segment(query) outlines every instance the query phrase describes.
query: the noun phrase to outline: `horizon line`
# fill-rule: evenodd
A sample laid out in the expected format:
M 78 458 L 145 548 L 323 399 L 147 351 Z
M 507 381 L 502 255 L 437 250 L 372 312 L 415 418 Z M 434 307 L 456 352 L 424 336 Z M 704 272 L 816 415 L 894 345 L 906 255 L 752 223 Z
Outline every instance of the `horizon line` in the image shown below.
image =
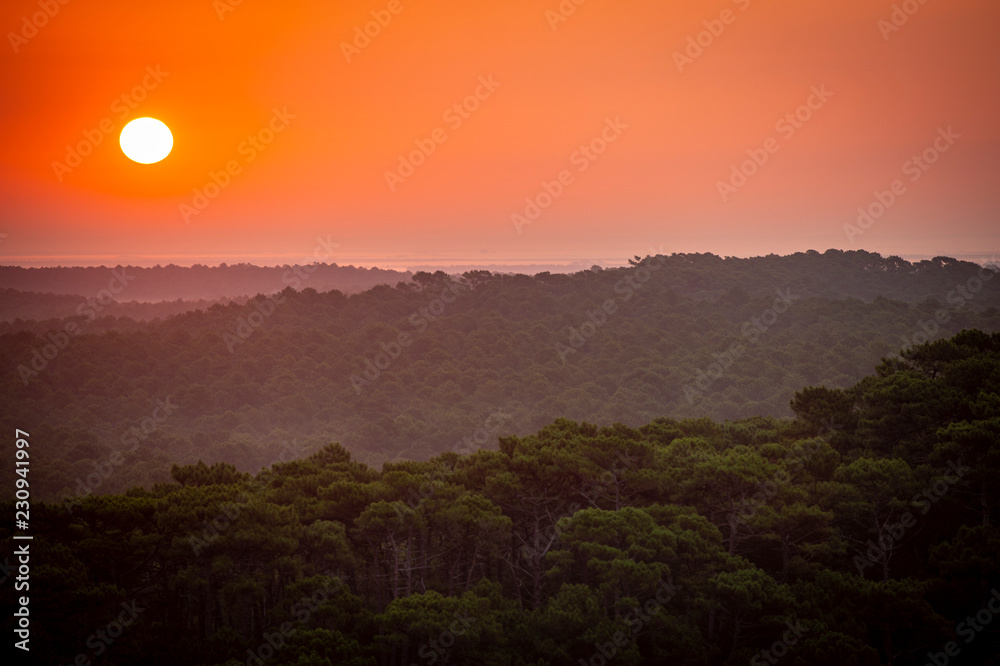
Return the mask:
M 94 268 L 119 266 L 141 268 L 176 266 L 183 268 L 202 266 L 210 268 L 246 264 L 259 268 L 277 268 L 301 265 L 302 253 L 270 253 L 264 254 L 221 255 L 217 254 L 153 255 L 133 255 L 127 259 L 120 255 L 100 255 L 96 254 L 0 256 L 0 266 L 22 268 Z M 576 269 L 582 266 L 584 270 L 598 264 L 604 268 L 623 266 L 633 257 L 623 259 L 566 257 L 520 258 L 506 260 L 478 261 L 470 259 L 455 259 L 416 257 L 391 257 L 379 259 L 359 256 L 349 263 L 328 262 L 335 266 L 413 272 L 431 269 L 457 268 L 474 269 L 531 267 Z M 943 257 L 980 264 L 994 263 L 1000 251 L 949 253 L 886 253 L 874 250 L 829 248 L 843 252 L 866 251 L 885 257 L 896 256 L 911 262 Z M 710 254 L 723 258 L 749 259 L 766 257 L 777 253 L 745 255 L 718 254 L 710 251 L 678 252 L 676 254 Z M 783 257 L 815 251 L 819 254 L 828 252 L 809 249 L 777 255 Z M 292 263 L 271 263 L 292 258 L 300 260 Z M 264 259 L 265 263 L 255 264 L 252 259 Z M 213 263 L 202 263 L 199 259 L 209 260 Z M 80 263 L 67 263 L 75 260 Z

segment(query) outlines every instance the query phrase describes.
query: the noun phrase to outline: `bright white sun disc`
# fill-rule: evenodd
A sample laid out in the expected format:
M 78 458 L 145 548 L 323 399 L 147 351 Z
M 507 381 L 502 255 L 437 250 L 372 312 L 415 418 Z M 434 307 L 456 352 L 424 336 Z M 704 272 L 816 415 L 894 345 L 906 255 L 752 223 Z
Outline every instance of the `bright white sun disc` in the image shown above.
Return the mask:
M 170 153 L 173 145 L 173 137 L 168 127 L 162 121 L 149 117 L 142 117 L 130 121 L 123 129 L 120 136 L 120 146 L 125 155 L 133 161 L 144 164 L 149 164 L 161 161 Z

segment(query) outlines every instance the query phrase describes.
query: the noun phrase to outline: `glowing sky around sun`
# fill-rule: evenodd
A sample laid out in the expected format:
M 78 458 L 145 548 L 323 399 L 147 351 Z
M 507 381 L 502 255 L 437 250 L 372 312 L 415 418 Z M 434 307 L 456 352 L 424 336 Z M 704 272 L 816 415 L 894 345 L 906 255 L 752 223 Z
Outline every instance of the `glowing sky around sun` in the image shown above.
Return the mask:
M 403 0 L 362 2 L 158 1 L 138 3 L 70 0 L 42 22 L 37 1 L 9 0 L 0 9 L 6 44 L 2 59 L 4 147 L 0 154 L 0 260 L 4 263 L 197 263 L 200 257 L 307 257 L 321 235 L 340 243 L 338 263 L 403 265 L 422 261 L 617 260 L 653 249 L 744 255 L 836 247 L 896 254 L 954 254 L 996 251 L 999 225 L 1000 7 L 994 0 L 899 2 L 868 0 L 814 3 L 773 0 L 670 2 L 655 0 L 457 2 Z M 173 152 L 156 164 L 136 164 L 123 155 L 117 139 L 126 122 L 145 115 L 162 120 L 173 132 Z M 878 213 L 880 198 L 886 211 L 852 235 L 861 207 Z

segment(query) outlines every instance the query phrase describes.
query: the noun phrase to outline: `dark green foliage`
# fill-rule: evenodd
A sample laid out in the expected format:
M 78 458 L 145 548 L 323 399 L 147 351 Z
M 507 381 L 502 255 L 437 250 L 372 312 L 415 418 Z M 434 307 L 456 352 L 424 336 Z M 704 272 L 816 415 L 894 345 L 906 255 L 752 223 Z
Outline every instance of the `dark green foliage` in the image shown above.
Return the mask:
M 42 663 L 67 663 L 83 652 L 99 663 L 340 665 L 479 664 L 575 666 L 580 663 L 741 665 L 766 663 L 780 652 L 782 663 L 920 666 L 954 640 L 963 663 L 1000 664 L 1000 618 L 969 634 L 970 625 L 1000 587 L 1000 503 L 994 483 L 1000 475 L 1000 334 L 966 331 L 944 342 L 919 346 L 879 366 L 877 374 L 841 391 L 806 389 L 793 399 L 801 421 L 761 417 L 728 423 L 660 418 L 639 428 L 558 419 L 532 435 L 502 437 L 498 449 L 387 463 L 378 471 L 356 461 L 337 443 L 249 476 L 225 464 L 176 466 L 173 483 L 82 500 L 73 506 L 37 504 L 32 509 L 32 573 L 33 653 Z M 98 658 L 86 642 L 135 599 L 142 613 Z

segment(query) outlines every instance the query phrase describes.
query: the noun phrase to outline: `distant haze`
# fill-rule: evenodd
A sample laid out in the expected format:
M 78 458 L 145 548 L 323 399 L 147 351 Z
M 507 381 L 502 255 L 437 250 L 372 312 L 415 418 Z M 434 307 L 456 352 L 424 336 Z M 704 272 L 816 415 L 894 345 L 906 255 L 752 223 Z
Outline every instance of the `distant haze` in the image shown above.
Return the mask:
M 340 245 L 327 262 L 387 267 L 613 263 L 647 252 L 705 252 L 736 256 L 862 248 L 890 256 L 959 256 L 999 247 L 1000 61 L 996 36 L 1000 6 L 995 0 L 912 2 L 845 0 L 836 3 L 592 1 L 553 22 L 559 2 L 446 3 L 402 2 L 403 11 L 356 53 L 345 49 L 376 5 L 334 2 L 234 3 L 222 22 L 209 0 L 137 3 L 123 16 L 120 1 L 87 0 L 87 11 L 68 8 L 3 59 L 6 139 L 0 158 L 0 264 L 302 263 L 322 235 Z M 122 156 L 116 136 L 125 122 L 142 114 L 160 118 L 176 139 L 171 156 L 153 165 L 137 165 Z M 0 4 L 0 25 L 16 27 L 37 2 Z M 910 8 L 901 26 L 888 23 L 903 4 Z

